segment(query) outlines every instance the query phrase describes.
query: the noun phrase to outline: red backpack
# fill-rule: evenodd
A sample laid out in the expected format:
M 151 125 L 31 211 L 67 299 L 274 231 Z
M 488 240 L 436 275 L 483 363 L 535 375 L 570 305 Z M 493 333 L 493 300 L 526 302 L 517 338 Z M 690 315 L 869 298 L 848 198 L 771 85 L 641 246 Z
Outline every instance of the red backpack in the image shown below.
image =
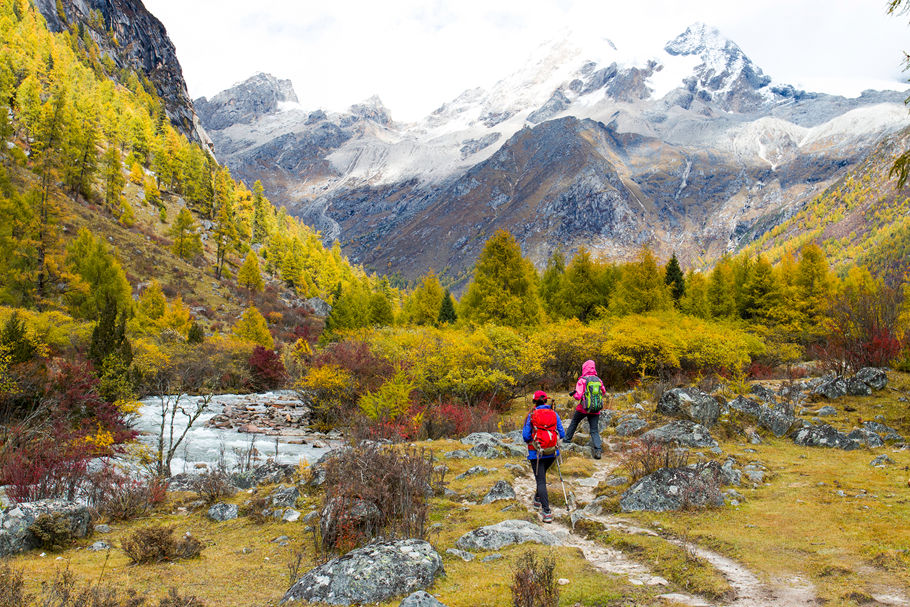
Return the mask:
M 535 409 L 531 414 L 530 419 L 532 430 L 532 439 L 529 445 L 529 450 L 538 452 L 538 456 L 551 456 L 556 454 L 559 437 L 557 430 L 557 423 L 558 417 L 554 410 L 545 407 Z

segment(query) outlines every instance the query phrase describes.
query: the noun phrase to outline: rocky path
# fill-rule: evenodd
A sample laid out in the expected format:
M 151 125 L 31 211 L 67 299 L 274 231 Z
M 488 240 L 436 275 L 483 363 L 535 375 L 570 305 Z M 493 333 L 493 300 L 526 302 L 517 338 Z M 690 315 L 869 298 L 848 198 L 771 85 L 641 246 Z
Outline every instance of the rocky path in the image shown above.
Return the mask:
M 726 607 L 808 607 L 817 605 L 812 584 L 798 577 L 766 583 L 744 566 L 712 550 L 676 539 L 664 537 L 669 541 L 687 549 L 716 568 L 727 580 L 734 592 L 734 599 L 722 604 Z M 592 566 L 606 573 L 625 575 L 633 585 L 669 585 L 667 581 L 653 574 L 644 566 L 634 561 L 617 550 L 600 546 L 576 533 L 566 525 L 554 522 L 552 531 L 568 546 L 579 548 Z M 592 477 L 567 480 L 566 485 L 570 493 L 570 503 L 578 502 L 589 503 L 594 499 L 594 488 L 609 476 L 616 467 L 616 463 L 608 459 L 596 462 L 597 468 Z M 611 529 L 624 533 L 659 534 L 632 521 L 613 515 L 597 515 L 585 514 L 586 518 L 596 521 Z M 522 476 L 515 480 L 516 495 L 530 508 L 535 488 L 531 476 Z M 683 593 L 668 593 L 659 596 L 669 601 L 692 606 L 709 606 L 716 605 L 703 598 Z M 561 491 L 558 479 L 555 475 L 549 491 Z

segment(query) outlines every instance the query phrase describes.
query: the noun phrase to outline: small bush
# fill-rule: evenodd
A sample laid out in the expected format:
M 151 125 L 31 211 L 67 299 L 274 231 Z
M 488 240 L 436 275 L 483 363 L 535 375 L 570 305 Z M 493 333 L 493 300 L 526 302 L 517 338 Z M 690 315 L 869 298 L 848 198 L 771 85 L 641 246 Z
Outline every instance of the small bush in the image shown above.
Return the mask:
M 204 547 L 200 541 L 188 534 L 178 539 L 174 537 L 174 527 L 152 526 L 136 531 L 122 541 L 121 547 L 133 564 L 155 563 L 159 562 L 193 558 L 200 555 Z
M 223 498 L 233 496 L 236 490 L 231 481 L 229 475 L 224 468 L 216 467 L 207 470 L 198 477 L 193 486 L 194 491 L 209 505 L 219 501 Z
M 45 513 L 38 516 L 36 520 L 30 525 L 29 530 L 38 540 L 42 548 L 49 551 L 56 552 L 64 550 L 72 543 L 73 539 L 72 529 L 68 518 L 64 515 L 60 513 L 49 514 Z
M 160 600 L 158 607 L 205 607 L 205 603 L 193 596 L 181 596 L 176 588 L 171 587 L 168 595 Z
M 285 367 L 279 355 L 273 350 L 260 346 L 256 346 L 253 351 L 248 361 L 251 374 L 251 387 L 255 390 L 270 390 L 281 386 L 287 381 L 288 377 Z
M 489 407 L 480 405 L 474 406 L 451 402 L 447 402 L 436 406 L 431 406 L 424 412 L 423 425 L 420 431 L 420 437 L 433 439 L 448 438 L 460 438 L 475 432 L 497 432 L 499 416 L 496 411 Z
M 99 491 L 94 500 L 96 512 L 107 519 L 118 521 L 126 521 L 135 519 L 147 513 L 154 507 L 164 501 L 166 497 L 166 484 L 158 478 L 152 478 L 141 480 L 133 480 L 122 477 L 117 477 L 110 484 Z
M 633 482 L 663 468 L 676 468 L 685 466 L 688 460 L 688 453 L 672 445 L 661 442 L 649 437 L 644 437 L 631 443 L 621 456 L 621 465 L 630 477 Z
M 0 568 L 0 607 L 20 607 L 27 604 L 31 598 L 26 592 L 22 571 L 11 567 L 5 563 Z
M 514 568 L 511 588 L 512 598 L 512 606 L 517 607 L 557 607 L 559 603 L 559 587 L 555 572 L 556 563 L 553 556 L 547 556 L 540 561 L 533 552 L 529 550 L 523 553 L 519 558 Z
M 269 520 L 269 517 L 265 514 L 270 505 L 268 499 L 264 497 L 257 497 L 245 502 L 239 509 L 239 514 L 248 518 L 255 524 L 263 524 Z
M 368 443 L 345 451 L 331 460 L 326 467 L 326 492 L 322 509 L 336 509 L 334 516 L 338 522 L 338 531 L 321 550 L 332 551 L 342 547 L 350 548 L 365 544 L 377 534 L 387 538 L 426 538 L 428 502 L 441 480 L 434 470 L 431 453 L 412 447 L 397 450 Z M 364 528 L 345 527 L 345 523 L 357 517 L 348 515 L 347 507 L 355 508 L 365 503 L 374 505 L 379 511 L 379 517 Z

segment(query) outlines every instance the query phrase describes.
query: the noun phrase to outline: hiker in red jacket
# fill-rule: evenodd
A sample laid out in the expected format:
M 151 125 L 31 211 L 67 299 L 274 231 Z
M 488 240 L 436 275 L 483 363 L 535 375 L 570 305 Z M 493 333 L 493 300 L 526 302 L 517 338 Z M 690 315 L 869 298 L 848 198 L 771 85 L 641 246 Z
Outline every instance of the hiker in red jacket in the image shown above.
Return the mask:
M 540 508 L 542 512 L 542 522 L 547 523 L 552 522 L 553 516 L 550 509 L 546 481 L 546 473 L 559 455 L 558 440 L 566 435 L 560 418 L 548 403 L 547 393 L 538 390 L 533 397 L 534 409 L 528 414 L 523 429 L 523 439 L 528 445 L 529 452 L 528 459 L 532 467 L 536 482 L 536 491 L 533 504 L 534 508 Z
M 602 381 L 598 378 L 593 360 L 587 360 L 582 367 L 582 375 L 578 380 L 574 391 L 569 394 L 573 399 L 579 400 L 565 436 L 566 442 L 571 441 L 581 420 L 587 418 L 591 439 L 591 451 L 594 459 L 601 459 L 602 453 L 602 444 L 599 432 L 599 423 L 600 413 L 605 403 L 605 397 L 607 393 Z

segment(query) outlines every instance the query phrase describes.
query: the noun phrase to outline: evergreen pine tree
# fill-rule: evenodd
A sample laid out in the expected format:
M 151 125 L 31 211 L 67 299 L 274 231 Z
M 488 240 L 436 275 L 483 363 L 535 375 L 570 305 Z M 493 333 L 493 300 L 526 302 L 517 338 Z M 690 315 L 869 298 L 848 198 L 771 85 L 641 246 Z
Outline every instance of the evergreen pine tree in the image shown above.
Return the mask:
M 681 299 L 685 292 L 685 279 L 677 258 L 674 251 L 666 266 L 664 279 L 666 284 L 670 287 L 671 294 L 677 307 L 679 307 Z
M 457 315 L 451 292 L 447 289 L 446 289 L 442 300 L 438 317 L 438 324 L 454 324 L 457 320 Z
M 561 251 L 558 250 L 553 252 L 548 259 L 546 267 L 542 275 L 540 283 L 540 294 L 546 313 L 552 317 L 558 317 L 563 315 L 560 293 L 563 285 L 563 277 L 565 273 L 565 257 Z
M 105 361 L 112 356 L 116 358 L 118 363 L 128 366 L 132 363 L 132 349 L 129 341 L 126 336 L 126 315 L 118 312 L 117 302 L 112 298 L 107 298 L 102 304 L 97 323 L 93 329 L 87 356 L 100 376 L 103 372 Z

